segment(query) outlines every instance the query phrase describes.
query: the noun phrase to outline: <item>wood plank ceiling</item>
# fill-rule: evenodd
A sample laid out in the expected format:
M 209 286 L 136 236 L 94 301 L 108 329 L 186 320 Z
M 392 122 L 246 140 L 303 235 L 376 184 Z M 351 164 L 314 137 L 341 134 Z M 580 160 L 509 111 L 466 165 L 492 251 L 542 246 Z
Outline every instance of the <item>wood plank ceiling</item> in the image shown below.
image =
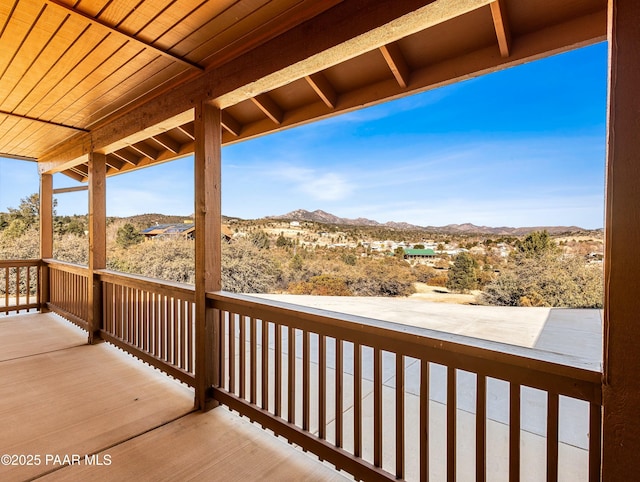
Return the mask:
M 0 155 L 38 160 L 71 139 L 105 126 L 122 112 L 129 112 L 152 95 L 156 96 L 207 74 L 301 25 L 331 15 L 335 6 L 352 0 L 3 0 L 0 4 Z M 480 6 L 425 28 L 411 31 L 358 55 L 337 55 L 335 61 L 315 71 L 290 78 L 271 89 L 221 103 L 224 145 L 400 96 L 604 39 L 606 34 L 606 0 L 497 0 L 475 2 Z M 180 157 L 193 152 L 194 130 L 189 112 L 166 124 L 161 132 L 140 136 L 124 145 L 118 144 L 106 151 L 109 175 Z M 88 168 L 84 162 L 64 168 L 63 173 L 79 181 L 86 181 Z M 421 2 L 446 4 L 449 0 Z

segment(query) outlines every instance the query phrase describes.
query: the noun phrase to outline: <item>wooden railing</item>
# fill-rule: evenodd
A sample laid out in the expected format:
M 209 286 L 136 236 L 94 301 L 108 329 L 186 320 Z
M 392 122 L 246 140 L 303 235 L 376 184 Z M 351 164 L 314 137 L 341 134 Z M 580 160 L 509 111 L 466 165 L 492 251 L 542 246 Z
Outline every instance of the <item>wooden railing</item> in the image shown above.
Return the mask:
M 19 313 L 23 311 L 36 310 L 40 308 L 40 272 L 42 264 L 40 260 L 0 260 L 0 313 L 10 314 L 11 313 Z
M 526 356 L 526 349 L 478 340 L 479 347 L 456 342 L 456 335 L 426 336 L 416 329 L 281 303 L 263 301 L 255 297 L 220 292 L 206 294 L 210 308 L 217 310 L 220 364 L 215 399 L 360 479 L 373 480 L 402 478 L 425 481 L 432 477 L 454 481 L 459 474 L 490 481 L 501 469 L 508 471 L 509 480 L 517 480 L 524 471 L 542 471 L 551 482 L 564 474 L 559 466 L 559 447 L 573 449 L 584 455 L 584 473 L 569 472 L 570 480 L 600 480 L 601 373 Z M 526 453 L 535 443 L 542 444 L 546 460 Z M 536 418 L 542 421 L 542 429 L 530 421 Z M 500 451 L 500 440 L 508 440 L 501 455 Z
M 492 481 L 496 476 L 516 480 L 533 470 L 551 482 L 560 479 L 597 481 L 600 477 L 602 392 L 600 370 L 517 347 L 441 333 L 224 292 L 207 293 L 207 310 L 212 310 L 216 351 L 213 395 L 216 400 L 361 480 L 454 480 L 460 478 Z M 195 386 L 195 289 L 191 286 L 101 270 L 94 274 L 94 283 L 98 283 L 102 308 L 101 337 L 189 385 Z M 87 329 L 88 316 L 88 268 L 45 259 L 49 275 L 48 307 Z M 37 287 L 39 261 L 12 262 L 0 262 L 0 273 L 20 284 Z M 33 287 L 22 309 L 37 304 L 37 298 L 32 302 Z M 562 457 L 574 461 L 568 474 Z M 19 275 L 7 270 L 30 267 Z
M 154 280 L 138 276 L 100 270 L 96 274 L 101 283 L 103 314 L 102 338 L 185 383 L 193 386 L 195 382 L 194 373 L 195 354 L 194 345 L 194 310 L 195 294 L 194 287 L 190 285 Z
M 55 260 L 46 259 L 44 264 L 48 267 L 49 279 L 49 299 L 46 306 L 52 311 L 62 316 L 87 331 L 88 313 L 89 308 L 88 303 L 89 275 L 88 267 Z

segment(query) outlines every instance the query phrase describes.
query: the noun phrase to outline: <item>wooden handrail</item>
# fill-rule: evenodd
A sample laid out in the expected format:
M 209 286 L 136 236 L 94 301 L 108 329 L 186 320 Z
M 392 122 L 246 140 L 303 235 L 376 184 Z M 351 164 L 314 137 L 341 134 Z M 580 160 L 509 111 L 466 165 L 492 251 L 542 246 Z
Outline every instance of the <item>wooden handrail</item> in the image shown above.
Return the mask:
M 41 266 L 43 264 L 41 259 L 32 259 L 24 260 L 20 260 L 0 260 L 0 268 L 13 267 L 37 266 Z
M 82 276 L 88 276 L 88 268 L 87 266 L 54 259 L 42 259 L 43 263 L 52 268 L 62 271 Z
M 214 301 L 214 307 L 254 318 L 280 322 L 284 325 L 369 346 L 374 346 L 387 351 L 402 353 L 407 356 L 418 358 L 428 358 L 433 362 L 518 383 L 543 390 L 553 390 L 561 394 L 598 404 L 602 403 L 601 372 L 561 363 L 562 357 L 547 353 L 486 340 L 482 340 L 356 316 L 258 298 L 247 295 L 224 292 L 207 293 L 207 298 Z M 559 360 L 553 361 L 541 359 L 544 357 Z M 576 364 L 581 360 L 572 359 Z
M 155 279 L 142 276 L 108 270 L 96 270 L 95 272 L 98 276 L 100 281 L 112 283 L 131 288 L 149 291 L 169 296 L 173 296 L 178 295 L 182 298 L 193 301 L 195 297 L 195 287 L 188 284 Z

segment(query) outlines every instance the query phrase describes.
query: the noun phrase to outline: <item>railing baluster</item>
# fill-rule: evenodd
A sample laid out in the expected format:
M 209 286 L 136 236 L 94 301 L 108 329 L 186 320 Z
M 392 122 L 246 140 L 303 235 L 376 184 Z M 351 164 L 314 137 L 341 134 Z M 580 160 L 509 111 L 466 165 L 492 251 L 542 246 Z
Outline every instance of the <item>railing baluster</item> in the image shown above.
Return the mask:
M 256 319 L 252 316 L 250 319 L 250 401 L 252 404 L 256 404 L 257 390 L 257 340 Z
M 262 378 L 262 405 L 261 405 L 264 410 L 269 410 L 269 322 L 265 320 L 262 320 L 262 372 L 261 370 Z
M 343 340 L 336 338 L 335 341 L 335 446 L 341 448 L 343 445 Z
M 26 304 L 29 305 L 30 303 L 31 280 L 31 272 L 30 274 L 31 269 L 28 265 L 25 269 L 26 271 L 26 281 L 25 279 L 26 285 Z
M 558 393 L 548 392 L 547 405 L 547 482 L 554 482 L 558 480 L 558 438 L 559 404 L 559 398 Z
M 476 386 L 476 481 L 486 481 L 486 376 L 478 372 Z
M 601 480 L 601 437 L 602 409 L 600 404 L 590 403 L 589 410 L 589 482 L 596 482 Z
M 220 387 L 224 389 L 228 389 L 226 373 L 227 366 L 226 355 L 228 353 L 227 346 L 228 341 L 227 336 L 227 326 L 226 313 L 218 309 L 219 313 L 217 318 L 219 322 L 219 347 L 220 351 L 219 358 L 219 369 L 218 378 Z
M 520 406 L 521 392 L 521 386 L 511 381 L 510 386 L 510 399 L 509 422 L 509 481 L 514 482 L 520 480 L 520 426 L 521 410 Z
M 295 348 L 296 350 L 295 329 L 288 325 L 288 401 L 288 421 L 293 424 L 295 424 L 295 417 L 296 409 L 295 404 L 296 396 L 296 384 L 295 375 L 296 371 L 295 367 L 296 359 Z
M 274 346 L 274 365 L 275 387 L 274 400 L 275 404 L 274 411 L 274 416 L 281 416 L 282 412 L 282 357 L 282 325 L 278 323 L 275 323 L 274 328 L 275 341 Z
M 319 438 L 324 439 L 326 438 L 326 361 L 326 339 L 325 335 L 319 335 L 318 338 L 318 434 Z
M 150 322 L 152 326 L 152 342 L 151 353 L 157 357 L 160 349 L 159 335 L 159 297 L 160 295 L 154 292 L 150 292 L 150 299 L 151 300 L 150 307 Z
M 456 394 L 457 390 L 456 368 L 448 365 L 447 370 L 447 400 L 446 404 L 447 410 L 447 481 L 452 482 L 456 481 L 456 434 L 457 396 Z
M 374 416 L 373 420 L 374 430 L 374 465 L 377 467 L 382 467 L 382 363 L 381 350 L 377 348 L 374 348 L 374 359 L 373 363 L 374 375 L 374 397 L 373 401 L 374 409 Z
M 419 432 L 420 436 L 420 482 L 428 482 L 429 478 L 429 399 L 430 395 L 429 384 L 429 364 L 427 360 L 421 359 L 420 374 L 420 428 Z
M 121 316 L 121 295 L 122 287 L 119 285 L 115 285 L 114 288 L 115 294 L 114 298 L 115 302 L 115 315 L 114 320 L 116 324 L 115 336 L 122 338 L 121 321 L 122 317 Z
M 171 326 L 171 322 L 170 297 L 166 294 L 161 296 L 161 304 L 160 308 L 161 314 L 161 325 L 162 347 L 162 354 L 161 359 L 168 362 L 170 358 L 171 348 L 170 344 Z
M 404 466 L 405 462 L 404 457 L 404 393 L 405 389 L 404 366 L 404 356 L 400 354 L 396 353 L 396 478 L 400 479 L 404 479 Z
M 240 398 L 245 398 L 246 380 L 246 337 L 245 333 L 246 329 L 246 320 L 244 315 L 240 314 L 239 317 L 239 355 L 240 353 L 239 362 L 239 394 Z
M 142 322 L 143 334 L 142 345 L 143 351 L 149 351 L 150 332 L 149 325 L 149 314 L 148 293 L 145 289 L 141 293 Z
M 132 316 L 131 303 L 132 289 L 129 287 L 125 287 L 123 291 L 123 307 L 125 322 L 125 335 L 124 339 L 131 344 L 133 341 L 132 330 L 133 332 L 133 323 Z
M 302 391 L 303 413 L 302 429 L 307 431 L 309 430 L 310 414 L 310 350 L 309 346 L 310 342 L 310 335 L 307 330 L 303 330 L 303 352 L 302 357 L 303 381 L 302 379 L 303 386 Z
M 236 394 L 236 365 L 235 360 L 236 346 L 236 337 L 235 318 L 235 314 L 229 311 L 227 314 L 229 318 L 229 335 L 230 339 L 229 356 L 229 392 Z
M 19 308 L 21 304 L 20 299 L 21 295 L 20 280 L 20 267 L 16 267 L 15 269 L 16 277 L 16 301 L 17 313 L 21 313 Z
M 5 271 L 5 306 L 9 307 L 9 303 L 10 287 L 10 281 L 9 272 L 10 268 L 6 266 Z M 9 311 L 5 312 L 8 316 L 9 312 Z
M 362 453 L 362 397 L 361 393 L 362 385 L 361 349 L 361 345 L 357 343 L 354 343 L 354 395 L 354 454 L 356 457 L 360 457 Z
M 173 328 L 173 335 L 172 339 L 173 349 L 173 356 L 172 361 L 174 365 L 179 365 L 179 344 L 180 340 L 179 331 L 179 308 L 182 300 L 176 298 L 172 298 Z M 218 379 L 221 380 L 221 378 Z
M 188 371 L 193 373 L 194 369 L 194 345 L 195 341 L 194 332 L 194 302 L 189 302 L 187 313 L 187 339 L 186 343 L 188 348 Z

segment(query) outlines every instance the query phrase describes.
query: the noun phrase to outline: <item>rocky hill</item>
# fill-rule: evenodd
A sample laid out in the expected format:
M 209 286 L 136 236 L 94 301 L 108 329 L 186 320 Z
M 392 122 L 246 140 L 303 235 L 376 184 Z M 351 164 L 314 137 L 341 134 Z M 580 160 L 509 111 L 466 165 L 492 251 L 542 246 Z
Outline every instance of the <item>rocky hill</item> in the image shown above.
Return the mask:
M 312 222 L 335 225 L 360 226 L 376 226 L 402 230 L 417 229 L 447 234 L 485 234 L 518 236 L 525 235 L 531 232 L 545 230 L 552 235 L 583 232 L 587 230 L 577 226 L 558 226 L 500 227 L 478 226 L 470 223 L 460 224 L 451 224 L 443 226 L 419 226 L 404 222 L 393 222 L 381 223 L 377 221 L 365 218 L 352 219 L 339 217 L 321 210 L 316 210 L 312 212 L 303 209 L 299 209 L 282 215 L 271 216 L 267 219 L 272 219 L 305 222 Z

